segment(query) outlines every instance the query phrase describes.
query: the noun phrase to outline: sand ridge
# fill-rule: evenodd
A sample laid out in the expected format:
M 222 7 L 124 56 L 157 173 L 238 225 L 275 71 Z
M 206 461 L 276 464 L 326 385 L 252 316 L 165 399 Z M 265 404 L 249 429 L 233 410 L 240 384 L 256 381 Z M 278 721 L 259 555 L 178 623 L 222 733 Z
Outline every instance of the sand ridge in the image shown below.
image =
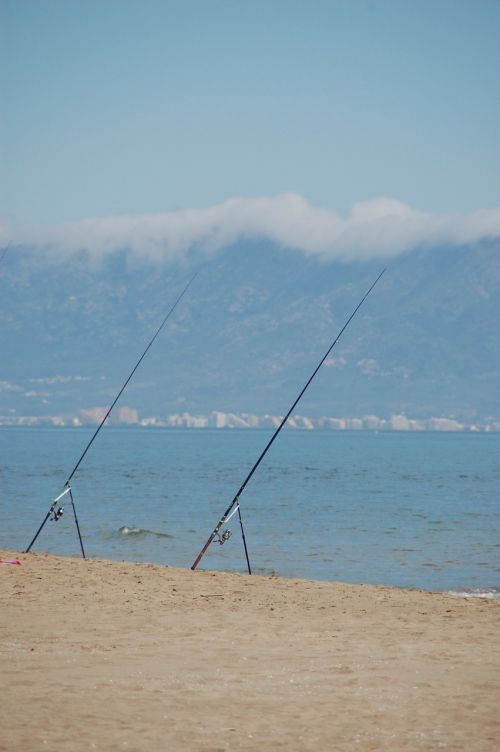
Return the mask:
M 500 742 L 498 633 L 500 602 L 412 590 L 178 569 L 157 565 L 3 552 L 0 558 L 20 558 L 22 566 L 0 566 L 0 664 L 4 690 L 0 710 L 0 750 L 7 752 L 105 750 L 304 750 L 495 750 Z

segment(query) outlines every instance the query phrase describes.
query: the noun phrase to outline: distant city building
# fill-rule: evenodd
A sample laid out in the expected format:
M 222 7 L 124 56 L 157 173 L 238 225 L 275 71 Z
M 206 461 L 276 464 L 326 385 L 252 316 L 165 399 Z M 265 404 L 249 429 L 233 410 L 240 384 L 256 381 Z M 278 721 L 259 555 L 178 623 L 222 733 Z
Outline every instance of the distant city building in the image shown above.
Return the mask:
M 425 422 L 420 420 L 416 420 L 410 419 L 409 422 L 409 426 L 410 430 L 415 431 L 424 431 L 426 430 L 425 426 Z
M 110 415 L 107 422 L 115 425 L 119 424 L 132 425 L 139 423 L 139 415 L 137 410 L 124 406 L 115 409 Z M 109 408 L 110 407 L 95 407 L 81 410 L 77 419 L 81 425 L 93 424 L 98 425 L 102 422 Z
M 460 423 L 455 420 L 444 418 L 436 418 L 432 417 L 427 422 L 427 426 L 428 430 L 435 431 L 460 431 L 464 430 L 464 425 Z
M 257 428 L 259 425 L 259 418 L 257 415 L 251 414 L 242 414 L 242 418 L 246 421 L 247 425 L 251 428 Z
M 206 428 L 210 422 L 207 416 L 193 416 L 185 411 L 183 414 L 176 414 L 168 416 L 165 422 L 166 427 L 201 428 Z
M 363 428 L 369 430 L 378 430 L 381 426 L 381 419 L 377 416 L 372 415 L 368 415 L 363 417 Z
M 137 410 L 125 406 L 117 409 L 113 422 L 121 423 L 129 425 L 139 424 L 139 414 Z
M 104 407 L 97 407 L 93 408 L 89 408 L 80 410 L 79 417 L 81 421 L 82 425 L 86 425 L 91 424 L 99 425 L 105 416 L 108 408 Z
M 347 427 L 347 422 L 345 418 L 323 417 L 318 420 L 318 426 L 321 428 L 333 430 L 345 430 Z
M 391 430 L 400 431 L 406 431 L 410 430 L 410 422 L 406 416 L 402 415 L 392 415 L 389 420 L 389 425 Z

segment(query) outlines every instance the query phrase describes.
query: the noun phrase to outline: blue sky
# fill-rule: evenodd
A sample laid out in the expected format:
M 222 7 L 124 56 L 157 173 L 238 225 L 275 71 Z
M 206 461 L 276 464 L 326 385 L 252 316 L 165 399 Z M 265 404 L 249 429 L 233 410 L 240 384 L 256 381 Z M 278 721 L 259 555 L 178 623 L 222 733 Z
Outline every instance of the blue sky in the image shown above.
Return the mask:
M 91 217 L 152 214 L 213 207 L 235 197 L 251 199 L 294 193 L 314 208 L 326 207 L 346 216 L 355 203 L 386 196 L 428 214 L 466 214 L 500 207 L 500 3 L 495 0 L 307 0 L 206 0 L 99 0 L 1 0 L 1 80 L 2 94 L 0 215 L 20 224 L 69 223 Z

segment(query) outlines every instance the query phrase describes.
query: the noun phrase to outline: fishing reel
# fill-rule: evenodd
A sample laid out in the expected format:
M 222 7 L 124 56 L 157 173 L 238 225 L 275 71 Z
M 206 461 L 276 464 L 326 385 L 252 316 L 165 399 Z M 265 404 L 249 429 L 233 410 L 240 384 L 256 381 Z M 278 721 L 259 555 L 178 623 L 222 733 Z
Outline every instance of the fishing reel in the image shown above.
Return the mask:
M 61 518 L 64 513 L 64 508 L 61 506 L 57 507 L 59 508 L 54 508 L 51 513 L 51 518 L 49 518 L 53 521 L 57 521 Z
M 231 530 L 227 529 L 221 534 L 217 533 L 216 541 L 221 545 L 228 541 L 232 534 Z

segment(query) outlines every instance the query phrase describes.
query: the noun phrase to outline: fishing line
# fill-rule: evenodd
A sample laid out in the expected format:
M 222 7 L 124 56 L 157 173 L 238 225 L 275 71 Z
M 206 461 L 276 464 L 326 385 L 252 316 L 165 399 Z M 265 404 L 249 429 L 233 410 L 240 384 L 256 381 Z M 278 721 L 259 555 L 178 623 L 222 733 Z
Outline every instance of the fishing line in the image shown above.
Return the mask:
M 239 501 L 240 497 L 247 485 L 290 416 L 317 373 L 362 305 L 382 276 L 386 271 L 385 267 L 365 294 L 345 323 L 337 335 L 327 351 L 317 366 L 276 430 L 243 482 L 235 496 L 220 519 L 192 565 L 191 569 L 195 570 L 211 544 L 217 537 L 222 538 L 224 534 L 220 537 L 219 532 L 228 519 L 233 509 L 237 505 L 247 566 L 248 573 L 251 574 L 251 569 L 246 542 L 244 534 Z

